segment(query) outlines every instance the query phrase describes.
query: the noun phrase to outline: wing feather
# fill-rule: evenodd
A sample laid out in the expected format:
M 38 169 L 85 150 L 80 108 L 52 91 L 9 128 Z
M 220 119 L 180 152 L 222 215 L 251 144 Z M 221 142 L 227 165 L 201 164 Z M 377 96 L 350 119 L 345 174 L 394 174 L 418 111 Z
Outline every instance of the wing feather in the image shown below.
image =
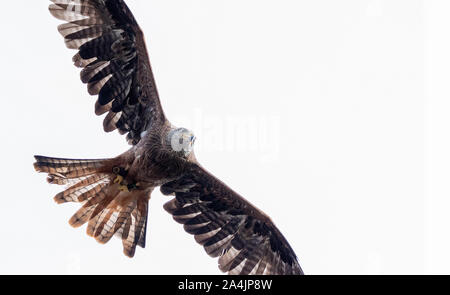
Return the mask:
M 104 121 L 104 131 L 109 132 L 118 129 L 121 134 L 128 134 L 127 139 L 130 144 L 137 144 L 143 131 L 158 125 L 166 124 L 166 120 L 159 99 L 145 43 L 143 34 L 131 12 L 123 0 L 50 0 L 54 3 L 49 6 L 50 13 L 55 17 L 68 22 L 58 26 L 58 30 L 64 38 L 66 46 L 71 49 L 77 49 L 78 53 L 73 57 L 74 65 L 83 69 L 80 75 L 81 81 L 87 85 L 89 95 L 98 95 L 95 110 L 97 116 L 109 112 Z
M 177 222 L 183 224 L 186 232 L 194 235 L 196 241 L 203 246 L 208 255 L 219 258 L 219 269 L 230 274 L 303 274 L 295 253 L 281 233 L 267 216 L 198 165 L 193 162 L 185 176 L 161 186 L 162 193 L 168 195 L 175 195 L 175 198 L 164 205 L 165 210 L 169 212 Z

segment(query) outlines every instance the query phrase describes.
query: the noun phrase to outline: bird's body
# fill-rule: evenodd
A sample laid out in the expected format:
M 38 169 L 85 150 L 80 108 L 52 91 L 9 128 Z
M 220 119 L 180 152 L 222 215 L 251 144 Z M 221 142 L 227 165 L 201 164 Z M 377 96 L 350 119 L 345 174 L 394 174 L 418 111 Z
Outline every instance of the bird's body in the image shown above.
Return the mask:
M 57 203 L 78 202 L 83 205 L 68 222 L 76 228 L 88 222 L 87 233 L 101 243 L 106 243 L 114 234 L 122 238 L 125 255 L 134 257 L 136 246 L 145 247 L 148 204 L 153 190 L 159 186 L 163 194 L 176 196 L 163 206 L 176 221 L 184 225 L 185 231 L 195 236 L 195 240 L 202 245 L 210 256 L 219 258 L 219 269 L 232 274 L 303 274 L 297 259 L 291 247 L 269 217 L 208 172 L 198 162 L 192 149 L 196 138 L 190 130 L 173 126 L 164 115 L 155 84 L 142 33 L 130 11 L 123 0 L 51 0 L 50 11 L 55 17 L 68 21 L 58 27 L 68 47 L 80 50 L 73 58 L 75 65 L 82 68 L 81 80 L 88 85 L 90 95 L 98 95 L 95 110 L 96 115 L 107 113 L 104 122 L 104 130 L 108 132 L 117 129 L 123 134 L 128 133 L 127 138 L 132 147 L 121 155 L 110 159 L 86 160 L 64 159 L 36 156 L 35 170 L 48 173 L 48 182 L 68 186 L 64 191 L 54 196 Z
M 174 129 L 164 125 L 163 128 L 158 128 L 149 132 L 144 135 L 138 144 L 132 147 L 126 152 L 115 159 L 122 166 L 127 165 L 127 175 L 124 180 L 128 183 L 139 183 L 141 187 L 155 188 L 164 184 L 181 176 L 185 165 L 189 159 L 194 161 L 193 152 L 187 157 L 173 150 L 168 139 L 169 132 Z M 169 160 L 171 165 L 166 164 Z

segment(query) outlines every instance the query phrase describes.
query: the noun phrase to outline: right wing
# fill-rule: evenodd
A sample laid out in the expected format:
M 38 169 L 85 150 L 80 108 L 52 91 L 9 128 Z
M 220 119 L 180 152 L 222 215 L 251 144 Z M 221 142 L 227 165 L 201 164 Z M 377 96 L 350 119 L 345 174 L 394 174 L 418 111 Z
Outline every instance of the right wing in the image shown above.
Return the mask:
M 212 257 L 219 257 L 219 269 L 224 272 L 241 275 L 254 274 L 296 275 L 303 274 L 295 253 L 287 241 L 270 218 L 197 164 L 192 163 L 185 175 L 178 179 L 163 185 L 161 189 L 162 193 L 168 195 L 174 194 L 175 198 L 165 204 L 164 208 L 172 215 L 175 221 L 184 225 L 184 230 L 195 236 L 195 240 L 204 247 L 205 251 Z
M 118 129 L 121 134 L 128 133 L 127 139 L 130 144 L 138 144 L 142 132 L 155 126 L 164 124 L 166 120 L 159 99 L 144 39 L 143 34 L 132 14 L 123 0 L 50 0 L 54 3 L 49 6 L 50 13 L 57 18 L 68 22 L 57 27 L 65 39 L 66 46 L 71 49 L 77 49 L 78 53 L 73 58 L 75 65 L 83 69 L 81 73 L 82 82 L 88 84 L 88 93 L 99 96 L 94 110 L 97 115 L 108 113 L 104 120 L 104 130 L 108 132 Z

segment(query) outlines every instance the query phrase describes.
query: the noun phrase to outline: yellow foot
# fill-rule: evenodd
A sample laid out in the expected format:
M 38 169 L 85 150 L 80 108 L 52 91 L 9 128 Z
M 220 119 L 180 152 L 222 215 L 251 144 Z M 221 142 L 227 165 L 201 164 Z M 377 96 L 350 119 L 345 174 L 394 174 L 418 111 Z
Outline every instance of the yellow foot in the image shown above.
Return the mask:
M 124 178 L 120 175 L 117 175 L 113 182 L 116 183 L 121 184 Z
M 119 188 L 120 191 L 129 192 L 129 190 L 127 186 L 125 185 L 120 185 Z

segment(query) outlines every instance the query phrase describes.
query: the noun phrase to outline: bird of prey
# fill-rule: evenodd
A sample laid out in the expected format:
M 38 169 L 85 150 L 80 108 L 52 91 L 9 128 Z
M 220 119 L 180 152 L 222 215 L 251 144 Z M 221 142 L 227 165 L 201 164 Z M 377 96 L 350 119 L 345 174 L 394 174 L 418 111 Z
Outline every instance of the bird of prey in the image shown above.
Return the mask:
M 203 168 L 197 161 L 193 149 L 195 137 L 191 131 L 172 125 L 166 118 L 161 106 L 142 32 L 131 12 L 123 0 L 52 0 L 49 9 L 52 15 L 67 22 L 58 26 L 67 47 L 78 50 L 73 59 L 75 66 L 81 68 L 81 81 L 87 84 L 89 94 L 98 96 L 95 106 L 96 115 L 106 114 L 103 125 L 105 132 L 116 130 L 126 135 L 131 148 L 115 158 L 87 160 L 67 159 L 36 156 L 34 166 L 37 171 L 47 173 L 49 183 L 67 186 L 65 190 L 57 194 L 54 199 L 57 203 L 78 202 L 83 206 L 68 221 L 75 228 L 87 223 L 87 233 L 101 243 L 107 243 L 114 234 L 122 239 L 124 255 L 134 257 L 136 246 L 145 247 L 148 204 L 152 191 L 159 186 L 164 195 L 175 196 L 163 206 L 173 217 L 175 221 L 184 225 L 184 230 L 195 237 L 209 255 L 218 258 L 219 269 L 230 274 L 303 274 L 294 251 L 269 217 Z

